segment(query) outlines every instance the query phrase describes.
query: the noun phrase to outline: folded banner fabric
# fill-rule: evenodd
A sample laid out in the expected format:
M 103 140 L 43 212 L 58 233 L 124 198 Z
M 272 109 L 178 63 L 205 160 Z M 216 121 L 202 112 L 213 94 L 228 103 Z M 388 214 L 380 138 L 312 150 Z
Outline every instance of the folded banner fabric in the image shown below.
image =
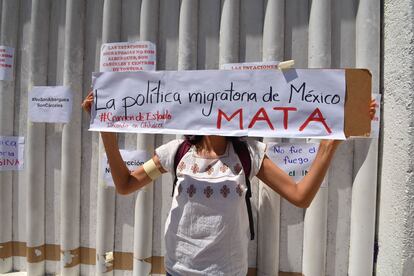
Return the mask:
M 128 72 L 124 73 L 114 72 L 95 73 L 93 79 L 94 102 L 91 119 L 90 130 L 95 131 L 175 134 L 243 136 L 301 138 L 322 138 L 345 139 L 344 128 L 344 110 L 346 90 L 345 70 L 337 69 L 291 69 L 285 71 L 275 70 L 247 71 L 206 70 L 184 71 Z

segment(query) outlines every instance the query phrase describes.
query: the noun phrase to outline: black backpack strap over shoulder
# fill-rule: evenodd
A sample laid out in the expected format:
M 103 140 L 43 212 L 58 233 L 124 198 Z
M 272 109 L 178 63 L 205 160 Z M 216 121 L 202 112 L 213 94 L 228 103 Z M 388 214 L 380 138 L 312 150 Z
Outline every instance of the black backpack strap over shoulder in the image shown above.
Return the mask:
M 252 195 L 251 190 L 251 186 L 249 177 L 251 172 L 251 159 L 249 151 L 246 142 L 238 141 L 233 141 L 233 147 L 235 151 L 238 156 L 243 168 L 245 175 L 245 180 L 247 188 L 246 197 L 245 196 L 247 210 L 248 214 L 251 240 L 254 240 L 255 233 L 254 232 L 254 224 L 250 199 Z
M 179 145 L 179 146 L 175 155 L 174 160 L 174 179 L 172 191 L 172 197 L 174 194 L 175 188 L 177 181 L 177 168 L 181 160 L 187 152 L 188 152 L 192 145 L 189 141 L 185 140 Z

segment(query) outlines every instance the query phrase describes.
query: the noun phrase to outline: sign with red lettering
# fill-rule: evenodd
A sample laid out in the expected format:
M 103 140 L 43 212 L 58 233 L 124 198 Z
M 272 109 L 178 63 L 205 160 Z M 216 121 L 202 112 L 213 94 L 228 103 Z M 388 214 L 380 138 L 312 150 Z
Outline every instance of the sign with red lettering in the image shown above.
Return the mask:
M 23 169 L 24 159 L 24 137 L 6 136 L 0 136 L 0 171 L 21 170 Z
M 219 69 L 228 70 L 273 70 L 278 69 L 278 67 L 279 61 L 263 61 L 259 62 L 255 62 L 237 63 L 232 63 L 222 64 Z
M 14 62 L 14 48 L 5 46 L 0 46 L 0 80 L 4 80 L 11 81 L 13 80 L 13 74 L 14 68 L 13 70 Z
M 131 42 L 109 43 L 103 44 L 101 48 L 100 68 L 100 72 L 121 72 L 150 71 L 156 70 L 156 45 L 148 41 L 140 41 L 138 42 Z
M 241 136 L 301 138 L 326 138 L 345 139 L 344 131 L 345 71 L 333 69 L 292 69 L 287 71 L 272 70 L 254 71 L 235 70 L 167 71 L 122 73 L 108 72 L 95 74 L 93 83 L 94 97 L 90 130 L 101 131 L 176 134 L 187 134 Z

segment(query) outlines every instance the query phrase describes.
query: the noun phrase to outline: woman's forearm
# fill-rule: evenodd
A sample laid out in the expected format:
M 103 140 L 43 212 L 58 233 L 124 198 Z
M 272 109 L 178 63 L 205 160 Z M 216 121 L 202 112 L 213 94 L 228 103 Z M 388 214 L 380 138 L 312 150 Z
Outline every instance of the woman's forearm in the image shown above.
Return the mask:
M 101 136 L 107 157 L 109 165 L 111 169 L 111 172 L 114 183 L 118 191 L 122 193 L 123 190 L 125 190 L 129 183 L 130 173 L 123 160 L 119 150 L 117 139 L 115 133 L 105 132 L 101 132 Z
M 323 140 L 320 144 L 317 155 L 307 175 L 302 180 L 297 183 L 284 171 L 277 166 L 267 157 L 263 160 L 262 166 L 256 176 L 276 192 L 293 204 L 302 208 L 307 208 L 310 204 L 317 192 L 325 176 L 335 151 L 340 141 Z
M 323 181 L 335 152 L 339 144 L 339 141 L 331 140 L 325 140 L 320 143 L 318 151 L 314 161 L 311 166 L 308 173 L 302 180 L 297 183 L 297 192 L 302 203 L 304 207 L 308 207 L 312 201 L 318 191 L 320 186 Z

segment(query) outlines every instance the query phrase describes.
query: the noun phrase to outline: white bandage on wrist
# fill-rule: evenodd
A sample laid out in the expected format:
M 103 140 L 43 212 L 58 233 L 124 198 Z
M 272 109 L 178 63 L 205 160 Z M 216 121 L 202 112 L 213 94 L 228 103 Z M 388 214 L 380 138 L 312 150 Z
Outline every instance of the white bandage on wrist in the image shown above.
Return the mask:
M 157 179 L 161 174 L 160 170 L 158 168 L 155 163 L 153 159 L 151 159 L 149 160 L 143 164 L 143 168 L 145 172 L 146 172 L 150 179 L 151 178 L 153 180 Z

